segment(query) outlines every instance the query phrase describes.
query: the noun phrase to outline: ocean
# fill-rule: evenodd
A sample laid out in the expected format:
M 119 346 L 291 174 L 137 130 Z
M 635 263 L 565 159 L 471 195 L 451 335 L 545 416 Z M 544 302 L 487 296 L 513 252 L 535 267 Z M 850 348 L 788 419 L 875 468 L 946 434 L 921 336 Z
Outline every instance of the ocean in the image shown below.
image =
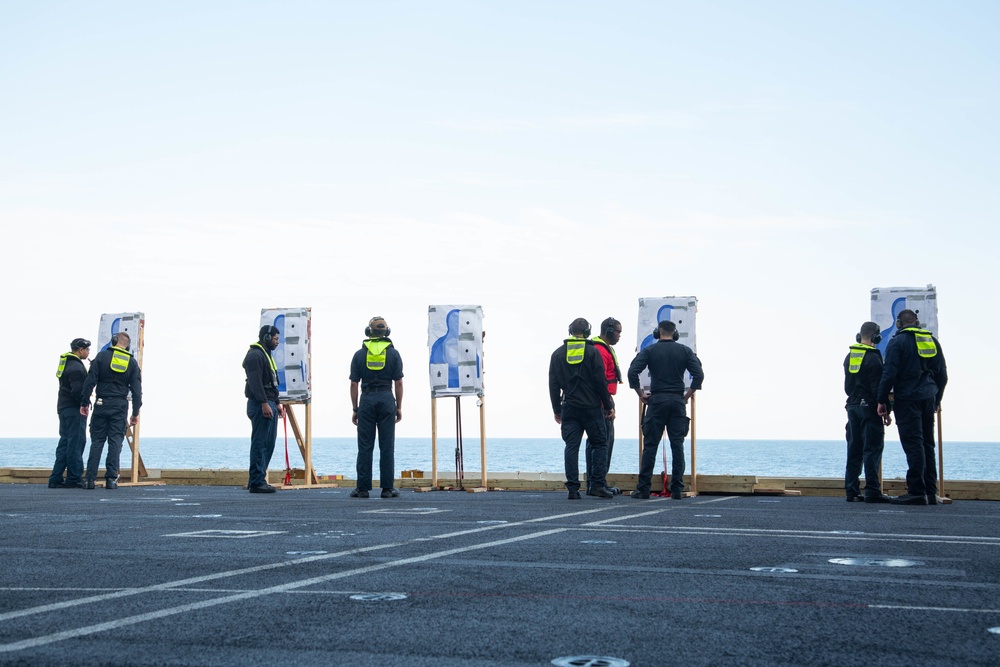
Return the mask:
M 841 478 L 844 473 L 846 442 L 838 440 L 699 440 L 696 453 L 697 474 L 754 475 L 764 477 L 818 477 Z M 245 469 L 248 465 L 249 438 L 178 438 L 142 437 L 139 450 L 147 468 L 188 469 Z M 563 442 L 556 438 L 487 438 L 487 473 L 528 472 L 563 473 Z M 976 442 L 946 442 L 944 448 L 944 479 L 1000 481 L 1000 443 Z M 317 474 L 341 474 L 349 478 L 355 478 L 356 442 L 354 438 L 313 437 L 313 465 Z M 57 438 L 2 438 L 0 442 L 0 467 L 51 467 Z M 401 470 L 419 469 L 429 474 L 433 466 L 430 438 L 397 438 L 395 456 L 397 476 Z M 610 473 L 638 473 L 638 439 L 616 440 Z M 905 477 L 906 463 L 898 441 L 887 440 L 883 456 L 883 476 L 888 479 Z M 477 474 L 481 468 L 480 443 L 477 439 L 463 439 L 463 466 L 466 476 Z M 438 473 L 455 470 L 455 441 L 438 440 Z M 285 469 L 285 446 L 281 433 L 269 468 L 276 470 Z M 303 468 L 303 462 L 293 437 L 289 433 L 288 456 L 292 468 Z M 689 439 L 686 443 L 687 471 L 691 470 Z M 656 472 L 662 471 L 662 453 L 658 453 Z M 129 457 L 127 444 L 123 449 L 122 459 L 125 464 Z M 586 467 L 582 450 L 580 460 L 581 471 Z

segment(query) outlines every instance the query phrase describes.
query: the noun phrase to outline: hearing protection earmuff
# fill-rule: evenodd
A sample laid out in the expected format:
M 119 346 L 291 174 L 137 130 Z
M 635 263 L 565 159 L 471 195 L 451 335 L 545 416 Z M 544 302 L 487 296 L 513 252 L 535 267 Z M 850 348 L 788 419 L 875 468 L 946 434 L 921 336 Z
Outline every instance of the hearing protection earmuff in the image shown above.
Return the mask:
M 671 338 L 675 342 L 679 340 L 679 333 L 676 328 L 672 333 Z M 660 341 L 660 331 L 658 326 L 653 332 L 653 338 Z
M 899 316 L 896 317 L 895 325 L 897 330 L 901 330 L 904 328 L 901 323 Z M 917 321 L 911 326 L 918 328 L 922 326 L 918 318 Z M 919 311 L 915 311 L 915 315 L 917 316 L 919 315 Z
M 270 339 L 275 335 L 280 335 L 280 330 L 276 327 L 272 325 L 268 325 L 265 329 L 263 326 L 259 334 L 258 343 L 264 347 L 269 348 Z
M 119 334 L 115 333 L 111 335 L 111 339 L 110 340 L 111 346 L 117 346 L 118 342 L 118 335 Z
M 371 325 L 375 322 L 380 320 L 384 322 L 386 321 L 380 316 L 374 316 L 369 322 L 365 329 L 365 335 L 369 337 L 373 336 L 375 332 Z M 391 330 L 386 323 L 384 330 L 384 334 L 382 328 L 378 328 L 378 334 L 385 337 L 389 337 Z
M 586 327 L 581 333 L 584 338 L 589 338 L 591 335 L 591 325 L 585 319 Z M 575 336 L 579 334 L 574 333 L 572 324 L 568 329 L 569 336 Z
M 881 342 L 882 338 L 880 334 L 880 328 L 876 323 L 876 329 L 874 333 L 871 337 L 872 343 L 876 345 Z M 856 342 L 861 344 L 862 337 L 859 332 L 856 336 Z M 898 327 L 898 321 L 897 323 L 897 329 Z
M 614 318 L 609 317 L 608 319 L 609 323 L 602 332 L 602 337 L 607 337 L 614 333 L 616 325 Z

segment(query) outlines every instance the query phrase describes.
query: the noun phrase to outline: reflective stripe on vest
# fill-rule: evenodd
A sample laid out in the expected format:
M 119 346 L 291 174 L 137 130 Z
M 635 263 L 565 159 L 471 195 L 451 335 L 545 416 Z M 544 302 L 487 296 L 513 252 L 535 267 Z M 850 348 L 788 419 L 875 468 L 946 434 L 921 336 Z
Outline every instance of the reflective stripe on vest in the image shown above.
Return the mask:
M 111 348 L 113 353 L 111 358 L 110 367 L 113 372 L 124 373 L 128 369 L 129 361 L 131 358 L 131 354 L 126 350 L 116 346 Z
M 384 369 L 386 358 L 386 349 L 390 347 L 392 343 L 382 339 L 369 339 L 364 342 L 364 346 L 367 348 L 366 361 L 366 366 L 369 370 L 380 371 Z
M 906 328 L 902 330 L 913 332 L 916 344 L 918 355 L 922 358 L 933 358 L 937 353 L 937 348 L 932 336 L 931 332 L 923 329 L 913 328 Z
M 270 386 L 277 389 L 279 383 L 276 363 L 271 356 L 260 343 L 252 343 L 249 348 L 258 348 L 263 352 L 269 363 L 272 374 L 272 382 Z
M 59 363 L 57 368 L 56 377 L 60 379 L 65 370 L 67 359 L 70 356 L 75 356 L 72 352 L 68 352 L 61 355 Z
M 570 338 L 565 341 L 567 350 L 566 353 L 566 360 L 569 365 L 581 364 L 584 358 L 586 343 L 586 339 L 580 338 Z
M 855 374 L 859 372 L 861 368 L 865 354 L 868 350 L 875 349 L 874 347 L 862 344 L 852 344 L 850 347 L 850 358 L 848 370 L 850 373 Z

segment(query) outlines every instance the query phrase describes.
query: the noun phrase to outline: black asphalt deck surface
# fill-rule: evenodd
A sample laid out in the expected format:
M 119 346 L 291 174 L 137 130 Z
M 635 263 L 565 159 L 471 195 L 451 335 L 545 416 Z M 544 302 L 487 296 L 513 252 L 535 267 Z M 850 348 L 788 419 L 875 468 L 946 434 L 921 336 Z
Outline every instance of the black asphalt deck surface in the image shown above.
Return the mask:
M 257 495 L 235 487 L 139 486 L 107 490 L 52 490 L 38 484 L 0 486 L 0 665 L 349 665 L 506 666 L 581 665 L 1000 665 L 1000 503 L 971 501 L 928 507 L 858 504 L 822 497 L 701 496 L 683 501 L 585 498 L 569 502 L 564 492 L 402 492 L 398 499 L 350 499 L 347 489 L 318 488 Z

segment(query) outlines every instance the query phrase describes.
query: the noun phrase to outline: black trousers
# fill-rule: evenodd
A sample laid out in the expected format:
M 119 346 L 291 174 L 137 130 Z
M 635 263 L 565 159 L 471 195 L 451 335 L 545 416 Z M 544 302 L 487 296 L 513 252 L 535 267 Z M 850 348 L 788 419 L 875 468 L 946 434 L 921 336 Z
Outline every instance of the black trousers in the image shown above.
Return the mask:
M 382 489 L 394 489 L 394 437 L 396 418 L 396 402 L 392 393 L 388 391 L 362 393 L 359 403 L 357 432 L 358 452 L 356 467 L 357 473 L 357 489 L 367 491 L 372 489 L 373 457 L 376 435 L 378 439 L 380 476 L 379 484 Z
M 124 399 L 100 399 L 102 404 L 96 405 L 93 411 L 90 427 L 91 444 L 86 471 L 86 481 L 91 482 L 95 481 L 100 465 L 101 456 L 106 442 L 108 448 L 105 463 L 105 478 L 109 480 L 117 480 L 119 476 L 120 456 L 127 427 L 128 413 L 128 401 Z
M 564 441 L 564 466 L 566 478 L 566 488 L 570 491 L 578 491 L 580 487 L 579 476 L 579 449 L 585 433 L 588 439 L 587 451 L 593 466 L 588 472 L 588 486 L 592 489 L 605 487 L 605 476 L 607 468 L 606 437 L 604 413 L 601 407 L 584 408 L 563 404 L 561 415 L 561 434 Z
M 897 428 L 908 466 L 906 480 L 908 493 L 914 495 L 929 495 L 937 493 L 937 472 L 935 458 L 934 421 L 936 402 L 934 398 L 918 400 L 895 400 L 893 410 L 896 416 Z
M 670 492 L 683 492 L 685 465 L 684 440 L 689 430 L 690 420 L 686 414 L 686 402 L 682 395 L 667 394 L 649 396 L 643 423 L 644 444 L 641 465 L 636 489 L 641 493 L 649 493 L 659 444 L 665 428 L 670 443 L 671 451 L 671 471 Z
M 863 469 L 865 477 L 865 495 L 870 497 L 879 496 L 881 492 L 879 473 L 884 446 L 884 427 L 882 419 L 877 413 L 875 406 L 858 404 L 846 407 L 848 420 L 846 425 L 847 455 L 845 471 L 845 489 L 847 497 L 861 495 L 859 476 Z
M 588 436 L 585 442 L 586 471 L 587 477 L 587 487 L 588 491 L 593 489 L 592 481 L 596 475 L 594 464 L 594 446 Z M 607 452 L 605 467 L 605 484 L 606 482 L 606 473 L 610 471 L 610 464 L 612 459 L 614 442 L 614 420 L 605 419 L 606 448 Z

